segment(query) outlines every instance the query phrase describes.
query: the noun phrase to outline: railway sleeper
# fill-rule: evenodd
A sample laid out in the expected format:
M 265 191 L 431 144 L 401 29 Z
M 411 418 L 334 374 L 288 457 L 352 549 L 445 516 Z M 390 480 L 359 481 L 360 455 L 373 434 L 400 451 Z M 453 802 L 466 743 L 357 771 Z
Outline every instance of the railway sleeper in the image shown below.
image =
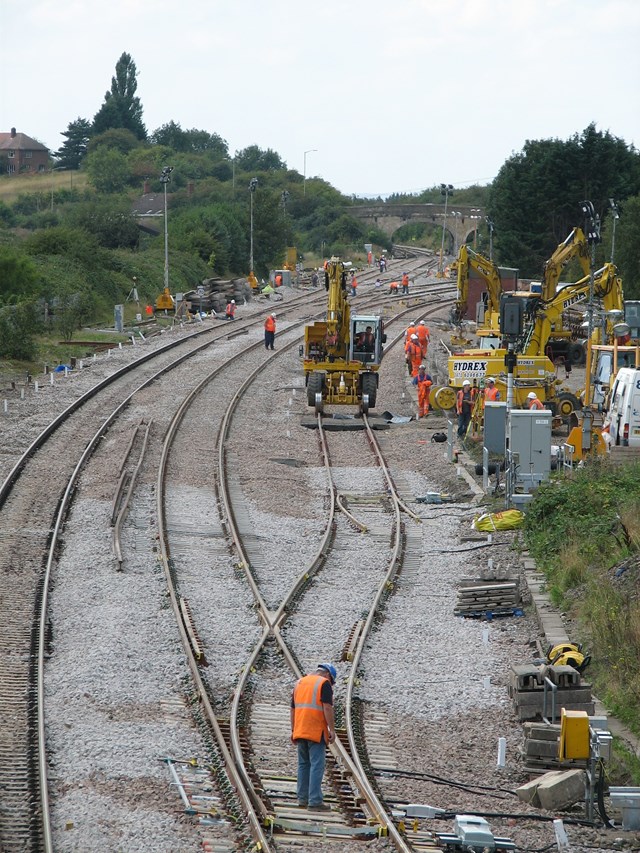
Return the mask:
M 353 625 L 341 654 L 340 661 L 352 661 L 364 625 L 364 620 L 359 620 Z

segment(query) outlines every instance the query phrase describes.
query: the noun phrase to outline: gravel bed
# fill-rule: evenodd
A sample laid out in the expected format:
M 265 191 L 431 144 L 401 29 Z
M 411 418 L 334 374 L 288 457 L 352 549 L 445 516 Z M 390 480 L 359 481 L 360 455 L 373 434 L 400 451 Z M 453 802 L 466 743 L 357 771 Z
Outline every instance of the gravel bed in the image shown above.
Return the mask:
M 201 840 L 184 814 L 161 758 L 169 755 L 207 759 L 207 752 L 185 706 L 185 665 L 156 552 L 154 475 L 151 461 L 145 467 L 124 532 L 125 571 L 114 572 L 109 526 L 115 469 L 124 445 L 111 432 L 88 467 L 68 522 L 51 600 L 52 641 L 46 681 L 55 848 L 61 851 L 104 849 L 135 851 L 168 851 L 199 850 Z M 421 528 L 406 518 L 407 531 L 422 542 L 418 570 L 402 578 L 365 650 L 359 691 L 366 720 L 385 719 L 400 767 L 463 782 L 512 789 L 524 779 L 519 753 L 523 734 L 507 699 L 506 682 L 511 664 L 530 661 L 538 629 L 532 616 L 482 623 L 453 617 L 457 579 L 477 573 L 489 557 L 506 568 L 521 568 L 509 534 L 494 538 L 493 547 L 476 552 L 460 541 L 474 514 L 469 488 L 430 437 L 447 426 L 445 417 L 432 415 L 380 434 L 386 456 L 408 500 L 429 490 L 454 494 L 456 504 L 410 506 L 424 519 Z M 254 359 L 268 358 L 251 398 L 241 405 L 226 447 L 263 560 L 261 582 L 274 606 L 325 527 L 327 486 L 314 433 L 299 424 L 308 412 L 296 350 L 272 361 L 259 349 Z M 210 683 L 227 694 L 259 629 L 244 617 L 252 606 L 250 594 L 221 538 L 212 482 L 215 466 L 211 451 L 220 403 L 212 394 L 194 418 L 172 463 L 169 499 L 181 583 L 210 658 Z M 388 558 L 389 540 L 377 532 L 357 535 L 340 516 L 336 551 L 286 625 L 285 634 L 309 671 L 323 658 L 337 661 L 349 628 L 364 610 Z M 4 475 L 39 430 L 89 386 L 140 353 L 128 347 L 100 357 L 87 368 L 12 403 L 1 422 L 0 475 Z M 506 802 L 427 781 L 392 779 L 380 783 L 389 796 L 453 809 L 526 813 L 526 808 L 511 796 Z M 360 437 L 342 433 L 331 437 L 339 490 L 352 494 L 385 490 Z M 128 430 L 143 416 L 155 418 L 147 460 L 157 457 L 168 412 L 192 383 L 166 381 L 131 404 L 124 422 Z M 399 347 L 388 353 L 381 375 L 377 409 L 415 415 L 415 397 Z M 553 830 L 546 824 L 488 818 L 494 832 L 513 838 L 523 850 L 553 844 Z M 240 311 L 260 316 L 257 329 L 202 354 L 196 374 L 210 368 L 217 358 L 261 338 L 261 316 L 278 306 L 251 304 Z M 567 828 L 574 852 L 620 849 L 608 834 L 572 826 Z M 274 703 L 287 703 L 292 683 L 279 674 L 270 690 L 257 678 L 256 695 Z M 507 737 L 507 767 L 496 771 L 497 738 Z M 433 334 L 428 361 L 430 372 L 437 371 L 437 326 L 429 322 Z M 187 331 L 178 329 L 144 345 L 151 348 Z M 197 433 L 199 452 L 183 452 Z M 301 851 L 318 849 L 311 843 L 295 848 Z M 284 319 L 275 343 L 283 342 Z

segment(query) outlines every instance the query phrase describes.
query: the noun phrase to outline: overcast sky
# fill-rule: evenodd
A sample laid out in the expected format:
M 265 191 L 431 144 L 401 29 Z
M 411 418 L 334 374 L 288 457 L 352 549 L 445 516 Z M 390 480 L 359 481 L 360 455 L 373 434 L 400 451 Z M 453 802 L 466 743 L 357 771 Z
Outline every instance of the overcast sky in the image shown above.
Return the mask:
M 0 0 L 0 43 L 4 63 L 0 88 L 0 131 L 14 127 L 56 150 L 69 123 L 79 117 L 91 120 L 102 104 L 121 53 L 128 52 L 136 63 L 143 118 L 149 133 L 168 122 L 217 133 L 228 142 L 230 153 L 253 144 L 276 150 L 290 168 L 303 172 L 305 149 L 307 176 L 320 176 L 346 194 L 378 196 L 396 192 L 414 192 L 444 182 L 458 186 L 491 181 L 505 160 L 529 139 L 567 138 L 595 120 L 597 127 L 640 147 L 640 2 L 633 0 L 415 0 L 177 0 L 31 0 L 27 3 Z

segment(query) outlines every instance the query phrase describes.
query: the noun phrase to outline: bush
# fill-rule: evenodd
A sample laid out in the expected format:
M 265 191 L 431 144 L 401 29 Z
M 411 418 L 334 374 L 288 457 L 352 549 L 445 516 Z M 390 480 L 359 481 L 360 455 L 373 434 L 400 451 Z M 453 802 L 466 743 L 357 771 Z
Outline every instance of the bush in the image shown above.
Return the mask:
M 21 360 L 31 360 L 35 356 L 36 348 L 34 336 L 38 326 L 35 306 L 31 303 L 22 303 L 0 309 L 0 357 Z
M 637 594 L 640 584 L 640 521 L 637 510 L 640 500 L 640 463 L 614 468 L 605 461 L 576 472 L 571 478 L 554 480 L 539 489 L 525 518 L 524 532 L 527 545 L 549 581 L 550 592 L 555 601 L 571 613 L 582 636 L 574 639 L 588 642 L 593 656 L 592 675 L 598 694 L 636 733 L 640 733 L 640 601 Z

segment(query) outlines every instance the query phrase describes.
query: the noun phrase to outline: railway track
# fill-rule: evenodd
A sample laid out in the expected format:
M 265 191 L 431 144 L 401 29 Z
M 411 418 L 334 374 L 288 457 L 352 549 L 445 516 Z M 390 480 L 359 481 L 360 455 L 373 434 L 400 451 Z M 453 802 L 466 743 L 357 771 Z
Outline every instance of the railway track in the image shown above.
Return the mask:
M 200 330 L 189 338 L 169 345 L 117 373 L 78 400 L 41 434 L 10 472 L 0 489 L 2 536 L 0 547 L 4 579 L 0 606 L 4 626 L 0 683 L 0 707 L 5 709 L 0 730 L 0 783 L 3 787 L 0 802 L 0 841 L 3 851 L 52 849 L 48 819 L 45 708 L 42 689 L 44 661 L 50 650 L 50 627 L 47 615 L 48 586 L 60 547 L 59 539 L 83 468 L 109 429 L 136 394 L 143 397 L 153 382 L 197 353 L 202 354 L 217 337 L 208 330 Z M 114 504 L 115 522 L 123 517 L 135 486 L 134 473 L 139 464 L 130 460 L 118 512 Z M 180 607 L 190 647 L 198 645 L 189 627 L 188 602 Z M 245 324 L 224 329 L 223 336 L 242 335 Z M 303 298 L 303 312 L 313 306 L 313 299 Z M 127 559 L 116 549 L 116 561 L 121 565 Z M 45 480 L 48 486 L 45 491 L 40 486 Z M 281 317 L 286 307 L 278 306 Z M 298 308 L 287 303 L 286 310 Z M 323 303 L 322 293 L 317 301 Z
M 0 848 L 4 852 L 52 849 L 48 814 L 43 682 L 44 663 L 50 641 L 47 607 L 50 576 L 59 547 L 59 541 L 80 470 L 115 419 L 123 412 L 134 396 L 223 337 L 241 332 L 245 323 L 235 328 L 202 329 L 146 354 L 109 375 L 67 407 L 36 438 L 9 471 L 0 488 L 0 563 L 2 570 L 0 665 Z M 297 303 L 287 308 L 295 311 Z
M 217 504 L 220 512 L 216 532 L 225 530 L 232 546 L 236 569 L 242 572 L 251 592 L 259 635 L 235 685 L 227 719 L 220 719 L 215 706 L 221 704 L 207 678 L 199 671 L 196 653 L 190 664 L 202 706 L 226 765 L 230 783 L 241 796 L 241 804 L 254 840 L 269 850 L 264 824 L 278 834 L 278 842 L 303 835 L 339 839 L 389 834 L 398 850 L 410 849 L 376 792 L 362 764 L 363 745 L 354 728 L 354 692 L 359 660 L 367 637 L 401 567 L 405 551 L 404 528 L 399 515 L 404 512 L 418 520 L 399 497 L 372 428 L 365 417 L 366 436 L 378 467 L 373 469 L 377 488 L 362 495 L 348 495 L 332 481 L 327 437 L 318 418 L 318 434 L 327 478 L 327 521 L 314 546 L 315 552 L 296 573 L 283 569 L 292 582 L 279 603 L 267 586 L 259 544 L 251 532 L 251 520 L 242 516 L 240 489 L 227 470 L 227 450 L 234 412 L 264 368 L 260 364 L 237 388 L 217 426 Z M 351 665 L 345 689 L 344 730 L 333 748 L 328 772 L 335 792 L 336 809 L 327 821 L 295 807 L 295 782 L 291 779 L 287 696 L 292 680 L 304 673 L 298 652 L 286 641 L 282 630 L 292 611 L 298 611 L 312 582 L 323 576 L 329 555 L 350 551 L 349 537 L 362 534 L 363 530 L 371 531 L 374 550 L 391 535 L 387 570 L 370 589 L 372 606 L 356 631 L 348 632 L 354 617 L 347 617 L 342 632 L 349 637 Z M 199 392 L 209 386 L 213 377 L 207 377 L 186 401 L 167 434 L 158 485 L 158 515 L 162 526 L 163 560 L 176 616 L 181 619 L 180 571 L 174 568 L 170 529 L 180 525 L 177 511 L 166 508 L 161 496 L 167 493 L 166 473 L 171 445 L 179 440 L 179 425 L 189 413 Z M 191 620 L 181 630 L 186 652 L 197 652 L 200 643 L 193 644 L 194 627 Z M 268 695 L 278 683 L 283 699 L 275 705 Z M 296 338 L 278 349 L 280 356 L 297 343 Z M 347 521 L 340 526 L 336 515 L 341 508 Z M 289 772 L 283 772 L 286 751 L 289 755 Z M 198 637 L 208 632 L 197 629 Z M 301 621 L 308 625 L 307 613 Z M 254 704 L 246 702 L 250 694 Z

